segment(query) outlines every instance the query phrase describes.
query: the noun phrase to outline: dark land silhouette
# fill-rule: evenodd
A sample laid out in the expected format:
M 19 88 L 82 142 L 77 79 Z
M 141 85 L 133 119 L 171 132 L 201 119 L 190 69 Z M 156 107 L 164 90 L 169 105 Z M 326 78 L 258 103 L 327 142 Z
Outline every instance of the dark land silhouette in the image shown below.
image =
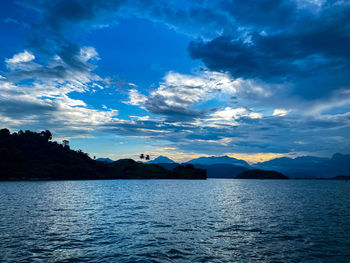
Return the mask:
M 236 178 L 239 179 L 288 179 L 290 178 L 286 176 L 281 173 L 274 171 L 269 171 L 256 169 L 254 170 L 248 170 L 237 175 Z
M 175 162 L 167 157 L 163 156 L 159 156 L 153 160 L 147 162 L 147 163 L 151 163 L 156 164 L 163 163 L 168 164 L 175 163 Z
M 104 162 L 113 163 L 114 161 L 109 158 L 97 158 L 96 161 Z
M 348 176 L 350 173 L 350 154 L 335 153 L 331 158 L 324 158 L 312 156 L 304 156 L 293 158 L 284 157 L 276 158 L 271 160 L 250 165 L 237 159 L 226 156 L 220 156 L 202 157 L 191 160 L 187 162 L 193 164 L 195 168 L 199 168 L 207 170 L 207 178 L 234 178 L 239 174 L 247 170 L 253 170 L 255 169 L 280 172 L 290 178 L 299 179 L 332 179 L 339 175 L 343 175 Z M 159 165 L 169 170 L 171 170 L 179 164 L 163 156 L 161 156 L 151 161 L 151 162 Z
M 350 154 L 346 154 L 336 153 L 330 158 L 325 158 L 310 156 L 303 156 L 295 158 L 291 158 L 285 157 L 273 159 L 265 162 L 259 163 L 252 165 L 255 169 L 273 170 L 278 171 L 292 178 L 319 178 L 330 179 L 338 175 L 348 175 L 350 172 Z
M 208 157 L 200 157 L 189 161 L 186 163 L 195 164 L 209 165 L 216 164 L 227 164 L 231 165 L 244 167 L 248 168 L 250 167 L 248 163 L 246 161 L 242 160 L 227 156 L 212 156 Z
M 47 130 L 39 133 L 28 131 L 22 131 L 11 133 L 7 128 L 0 130 L 0 180 L 75 180 L 98 179 L 206 179 L 206 171 L 202 169 L 195 169 L 193 165 L 179 166 L 175 169 L 170 171 L 155 164 L 150 164 L 138 163 L 131 159 L 124 159 L 113 162 L 97 161 L 90 158 L 88 154 L 80 151 L 71 150 L 67 140 L 63 145 L 56 142 L 51 141 L 52 137 L 51 132 Z
M 226 156 L 216 157 L 201 157 L 182 164 L 177 163 L 163 155 L 149 162 L 149 155 L 141 154 L 146 162 L 136 162 L 130 158 L 116 161 L 106 158 L 91 159 L 87 153 L 70 149 L 68 140 L 64 140 L 62 144 L 52 141 L 52 134 L 47 130 L 39 133 L 28 131 L 22 131 L 10 133 L 8 129 L 1 129 L 0 134 L 0 180 L 50 180 L 75 179 L 79 180 L 88 179 L 197 179 L 216 178 L 241 178 L 246 177 L 258 179 L 281 179 L 275 173 L 291 178 L 303 178 L 349 180 L 350 154 L 334 154 L 332 158 L 322 158 L 309 156 L 299 157 L 293 159 L 285 157 L 279 158 L 249 166 L 246 162 Z
M 330 179 L 337 180 L 350 180 L 350 175 L 339 175 L 337 176 L 336 176 Z
M 241 166 L 234 165 L 222 163 L 220 164 L 221 163 L 217 164 L 206 165 L 202 164 L 193 164 L 194 167 L 199 169 L 203 169 L 207 171 L 207 177 L 210 178 L 222 178 L 231 179 L 236 178 L 237 175 L 247 170 L 248 170 L 248 168 Z M 158 163 L 156 164 L 168 170 L 172 170 L 176 167 L 180 165 L 181 164 L 175 163 Z

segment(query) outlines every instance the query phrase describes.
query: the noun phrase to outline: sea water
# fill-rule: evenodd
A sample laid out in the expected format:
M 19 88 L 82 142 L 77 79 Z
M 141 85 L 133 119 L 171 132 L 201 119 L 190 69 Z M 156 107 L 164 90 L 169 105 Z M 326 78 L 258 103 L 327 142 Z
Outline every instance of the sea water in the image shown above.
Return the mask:
M 69 181 L 6 182 L 0 182 L 0 262 L 6 262 L 350 262 L 350 182 L 323 180 L 240 180 L 210 179 L 206 180 L 116 180 Z

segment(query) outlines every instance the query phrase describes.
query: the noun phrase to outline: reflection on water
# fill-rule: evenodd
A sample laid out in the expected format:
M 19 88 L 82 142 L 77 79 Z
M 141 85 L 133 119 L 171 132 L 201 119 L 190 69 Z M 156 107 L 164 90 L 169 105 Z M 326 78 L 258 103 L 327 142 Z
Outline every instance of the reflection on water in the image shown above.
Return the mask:
M 39 261 L 82 262 L 202 262 L 262 261 L 303 262 L 348 262 L 350 255 L 350 183 L 335 181 L 301 181 L 215 180 L 198 181 L 176 180 L 112 180 L 108 181 L 57 181 L 35 182 L 0 182 L 0 261 L 17 262 Z

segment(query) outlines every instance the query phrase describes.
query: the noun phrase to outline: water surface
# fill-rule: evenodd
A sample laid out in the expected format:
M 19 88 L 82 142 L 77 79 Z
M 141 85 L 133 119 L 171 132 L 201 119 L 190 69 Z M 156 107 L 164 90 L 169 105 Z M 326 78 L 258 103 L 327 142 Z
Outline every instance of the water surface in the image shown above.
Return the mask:
M 126 180 L 78 181 L 6 182 L 0 182 L 0 262 L 7 262 L 256 262 L 260 261 L 273 262 L 349 262 L 350 254 L 350 183 L 342 181 L 290 180 L 275 181 L 271 180 L 235 180 L 213 179 L 204 181 L 178 180 Z

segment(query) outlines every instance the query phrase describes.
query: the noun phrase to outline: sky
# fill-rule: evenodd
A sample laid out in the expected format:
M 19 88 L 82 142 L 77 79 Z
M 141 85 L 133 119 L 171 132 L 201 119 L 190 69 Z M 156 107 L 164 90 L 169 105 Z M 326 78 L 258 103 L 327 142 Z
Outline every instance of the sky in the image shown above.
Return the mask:
M 337 152 L 350 153 L 350 0 L 220 0 L 216 1 L 202 0 L 177 1 L 149 0 L 46 0 L 29 1 L 2 0 L 0 4 L 0 127 L 12 130 L 50 130 L 57 141 L 68 139 L 72 149 L 80 149 L 95 157 L 124 158 L 137 158 L 140 153 L 150 154 L 152 159 L 163 154 L 177 161 L 185 161 L 199 156 L 226 155 L 246 160 L 252 163 L 283 156 L 299 156 L 304 155 L 329 156 Z

